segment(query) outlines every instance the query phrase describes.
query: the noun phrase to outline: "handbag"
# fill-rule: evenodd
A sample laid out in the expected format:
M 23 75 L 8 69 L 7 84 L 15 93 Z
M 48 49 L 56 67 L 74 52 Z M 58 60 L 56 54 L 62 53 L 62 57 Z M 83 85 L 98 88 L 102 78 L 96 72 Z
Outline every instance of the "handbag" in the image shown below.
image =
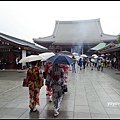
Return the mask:
M 28 87 L 29 78 L 27 77 L 23 79 L 22 87 L 23 86 L 24 87 Z

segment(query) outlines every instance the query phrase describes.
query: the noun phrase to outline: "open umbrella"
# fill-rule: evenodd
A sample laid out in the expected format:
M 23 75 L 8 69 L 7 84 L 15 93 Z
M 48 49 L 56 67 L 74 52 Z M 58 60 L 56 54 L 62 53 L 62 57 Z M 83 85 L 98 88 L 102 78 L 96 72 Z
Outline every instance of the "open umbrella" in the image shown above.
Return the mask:
M 98 55 L 94 54 L 92 56 L 94 57 Z
M 89 57 L 87 55 L 83 54 L 79 56 L 83 57 Z
M 98 58 L 98 56 L 94 56 L 94 58 Z
M 52 56 L 46 60 L 56 64 L 68 64 L 69 65 L 73 63 L 74 62 L 72 58 L 71 58 L 66 55 L 62 54 L 58 54 L 56 55 Z
M 47 52 L 39 54 L 39 56 L 43 57 L 46 61 L 49 57 L 50 57 L 56 54 L 52 52 Z M 43 59 L 42 61 L 44 61 Z
M 33 61 L 42 60 L 46 60 L 44 58 L 38 55 L 32 55 L 25 57 L 20 60 L 19 63 L 32 62 Z
M 56 54 L 65 54 L 63 55 L 73 56 L 73 54 L 71 52 L 67 51 L 61 51 L 58 53 Z

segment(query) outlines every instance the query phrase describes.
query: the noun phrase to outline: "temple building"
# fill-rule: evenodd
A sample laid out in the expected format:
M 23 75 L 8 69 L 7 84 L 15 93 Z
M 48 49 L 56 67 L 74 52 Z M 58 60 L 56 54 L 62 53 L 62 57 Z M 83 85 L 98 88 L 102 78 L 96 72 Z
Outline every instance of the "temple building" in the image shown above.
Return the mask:
M 67 51 L 73 52 L 77 52 L 79 54 L 84 54 L 91 48 L 95 46 L 101 42 L 102 41 L 106 43 L 106 44 L 111 42 L 115 43 L 117 41 L 118 35 L 113 35 L 105 34 L 102 29 L 100 21 L 100 18 L 96 19 L 85 20 L 69 21 L 56 21 L 54 30 L 52 35 L 50 36 L 45 37 L 33 38 L 33 41 L 38 44 L 43 46 L 54 52 L 58 52 L 66 50 Z
M 38 54 L 45 52 L 46 52 L 50 51 L 46 48 L 43 48 L 43 47 L 34 43 L 28 42 L 28 41 L 17 38 L 3 33 L 0 33 L 0 69 L 16 69 L 16 59 L 19 55 L 20 59 L 22 58 L 33 54 L 33 55 Z M 24 62 L 21 66 L 22 69 L 24 65 L 25 67 L 25 63 Z

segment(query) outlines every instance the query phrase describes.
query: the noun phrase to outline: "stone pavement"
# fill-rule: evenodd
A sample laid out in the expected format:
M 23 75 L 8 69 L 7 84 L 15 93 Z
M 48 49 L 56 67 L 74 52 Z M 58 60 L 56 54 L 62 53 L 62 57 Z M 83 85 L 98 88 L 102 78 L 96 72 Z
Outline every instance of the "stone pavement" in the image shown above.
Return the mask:
M 108 68 L 104 68 L 103 72 L 99 71 L 98 72 L 96 68 L 95 67 L 93 71 L 91 71 L 90 67 L 85 67 L 87 68 L 80 71 L 78 65 L 77 67 L 77 73 L 72 73 L 72 71 L 69 71 L 68 86 L 68 91 L 69 92 L 64 95 L 63 100 L 61 104 L 60 113 L 58 117 L 53 117 L 53 104 L 48 102 L 48 99 L 46 95 L 46 90 L 45 86 L 41 88 L 40 97 L 40 101 L 41 105 L 37 106 L 38 112 L 30 113 L 29 110 L 30 112 L 28 105 L 29 105 L 29 101 L 28 88 L 23 87 L 21 86 L 22 82 L 22 80 L 25 76 L 26 74 L 26 70 L 1 70 L 0 73 L 0 119 L 33 119 L 31 118 L 38 119 L 59 119 L 57 118 L 66 119 L 81 119 L 85 118 L 90 119 L 98 118 L 105 119 L 109 119 L 120 118 L 120 71 L 119 71 L 115 69 Z

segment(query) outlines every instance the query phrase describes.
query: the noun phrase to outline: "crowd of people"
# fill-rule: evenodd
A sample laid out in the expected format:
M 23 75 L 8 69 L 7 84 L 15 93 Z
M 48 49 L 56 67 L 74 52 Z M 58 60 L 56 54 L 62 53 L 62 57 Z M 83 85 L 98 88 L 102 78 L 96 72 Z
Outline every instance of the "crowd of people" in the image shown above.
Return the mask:
M 103 68 L 109 66 L 107 65 L 111 66 L 111 69 L 114 65 L 114 68 L 117 60 L 115 57 L 114 57 L 112 61 L 113 62 L 109 61 L 109 65 L 107 59 L 102 58 L 98 57 L 99 58 L 94 59 L 94 61 L 90 60 L 94 58 L 90 58 L 86 57 L 81 58 L 80 57 L 78 61 L 75 57 L 74 55 L 72 58 L 74 62 L 70 65 L 64 64 L 55 64 L 51 62 L 47 61 L 44 64 L 44 68 L 42 73 L 41 68 L 39 61 L 37 61 L 31 62 L 31 66 L 29 68 L 27 72 L 27 77 L 31 76 L 32 72 L 34 76 L 34 80 L 33 78 L 30 79 L 28 84 L 29 92 L 29 96 L 30 100 L 29 105 L 30 111 L 33 112 L 37 111 L 36 105 L 40 105 L 39 99 L 40 91 L 40 90 L 43 85 L 41 86 L 39 86 L 39 75 L 40 73 L 45 81 L 43 81 L 43 82 L 46 87 L 46 96 L 48 96 L 49 100 L 49 102 L 52 102 L 54 107 L 54 117 L 58 116 L 59 115 L 59 111 L 62 100 L 65 93 L 66 92 L 68 92 L 68 86 L 67 88 L 68 80 L 68 71 L 71 65 L 72 69 L 72 73 L 76 73 L 76 66 L 77 64 L 80 68 L 80 70 L 84 69 L 87 67 L 85 66 L 90 66 L 92 71 L 95 67 L 98 71 L 103 71 Z
M 72 67 L 72 73 L 75 72 L 76 74 L 76 66 L 77 64 L 80 68 L 80 70 L 84 69 L 87 67 L 85 66 L 90 66 L 92 71 L 94 68 L 97 68 L 98 71 L 103 71 L 104 66 L 105 67 L 116 68 L 117 70 L 118 62 L 117 57 L 115 56 L 111 58 L 107 56 L 108 57 L 104 57 L 98 56 L 97 58 L 91 57 L 93 56 L 89 57 L 81 57 L 77 60 L 74 55 L 72 58 L 74 61 L 75 62 L 71 65 Z

